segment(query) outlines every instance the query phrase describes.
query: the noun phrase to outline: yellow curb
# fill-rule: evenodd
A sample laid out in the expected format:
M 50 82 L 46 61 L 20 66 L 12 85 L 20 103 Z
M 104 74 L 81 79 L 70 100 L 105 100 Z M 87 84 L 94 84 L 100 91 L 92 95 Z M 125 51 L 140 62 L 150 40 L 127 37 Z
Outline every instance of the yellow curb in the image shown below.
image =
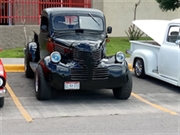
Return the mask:
M 132 65 L 128 63 L 128 67 L 132 72 L 133 68 Z
M 8 72 L 24 72 L 24 64 L 4 64 L 5 71 Z M 133 70 L 132 67 L 132 65 L 130 64 L 128 64 L 128 68 L 131 70 Z
M 24 64 L 4 64 L 5 71 L 8 72 L 24 72 Z

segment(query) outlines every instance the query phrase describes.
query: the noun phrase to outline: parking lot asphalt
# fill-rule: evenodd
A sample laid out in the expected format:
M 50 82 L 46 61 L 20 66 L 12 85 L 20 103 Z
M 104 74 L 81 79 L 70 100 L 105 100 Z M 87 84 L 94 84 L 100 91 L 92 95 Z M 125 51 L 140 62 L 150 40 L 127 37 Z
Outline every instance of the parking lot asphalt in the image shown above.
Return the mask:
M 51 133 L 61 132 L 61 131 L 74 133 L 75 132 L 80 133 L 80 131 L 94 133 L 104 133 L 102 129 L 107 129 L 109 133 L 115 133 L 119 132 L 136 134 L 134 133 L 150 133 L 169 134 L 173 133 L 176 135 L 180 134 L 180 93 L 179 88 L 150 77 L 143 79 L 136 78 L 133 74 L 133 91 L 129 100 L 117 100 L 113 98 L 112 90 L 106 89 L 108 90 L 76 91 L 63 91 L 56 93 L 58 96 L 52 100 L 46 101 L 38 101 L 35 96 L 34 87 L 34 80 L 25 78 L 23 65 L 24 59 L 20 58 L 16 59 L 9 59 L 7 58 L 2 60 L 8 71 L 7 74 L 7 83 L 6 87 L 7 91 L 5 99 L 5 104 L 3 108 L 0 108 L 0 124 L 3 123 L 0 130 L 6 133 L 27 133 L 26 130 L 30 125 L 23 124 L 25 120 L 28 123 L 33 123 L 29 133 L 36 131 L 36 133 L 44 133 L 49 132 L 49 129 L 55 129 Z M 72 119 L 73 121 L 64 123 L 64 128 L 56 126 L 52 123 L 58 123 L 56 119 L 60 121 L 64 119 L 67 121 Z M 22 128 L 15 126 L 8 126 L 12 123 L 17 123 L 17 125 L 21 125 Z M 118 120 L 122 120 L 123 125 L 119 126 L 115 124 L 115 123 L 120 124 Z M 80 124 L 81 127 L 73 128 L 76 124 Z M 19 66 L 23 69 L 17 71 L 18 66 Z M 92 130 L 91 132 L 88 128 L 88 123 Z M 41 122 L 41 129 L 37 128 Z M 114 123 L 111 122 L 111 119 L 114 119 Z M 139 128 L 137 130 L 134 126 Z M 128 63 L 129 59 L 127 59 Z M 46 122 L 42 121 L 46 120 Z M 135 124 L 139 123 L 139 125 Z M 100 128 L 96 127 L 100 126 Z
M 0 109 L 0 123 L 2 120 L 2 128 L 3 133 L 54 133 L 82 133 L 93 133 L 91 134 L 99 133 L 104 134 L 108 133 L 133 135 L 137 134 L 138 135 L 145 133 L 169 135 L 179 135 L 180 113 L 180 102 L 179 98 L 180 94 L 179 88 L 150 77 L 143 79 L 136 78 L 133 73 L 133 91 L 130 98 L 127 100 L 118 100 L 113 97 L 112 89 L 108 89 L 85 91 L 59 91 L 57 94 L 58 96 L 47 101 L 40 101 L 36 99 L 34 88 L 34 80 L 26 78 L 24 72 L 18 73 L 7 73 L 8 81 L 8 85 L 5 87 L 9 90 L 6 94 L 4 107 Z M 15 122 L 18 125 L 14 125 Z

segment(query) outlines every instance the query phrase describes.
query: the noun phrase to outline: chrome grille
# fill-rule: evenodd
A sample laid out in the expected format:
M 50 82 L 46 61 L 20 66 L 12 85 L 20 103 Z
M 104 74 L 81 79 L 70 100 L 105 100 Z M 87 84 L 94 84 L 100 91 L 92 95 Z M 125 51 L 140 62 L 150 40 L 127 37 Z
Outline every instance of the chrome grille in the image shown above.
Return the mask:
M 88 78 L 88 72 L 86 68 L 80 69 L 82 68 L 72 68 L 71 71 L 71 80 L 87 80 Z
M 106 68 L 95 68 L 93 71 L 93 78 L 91 79 L 96 80 L 101 80 L 108 79 L 108 75 L 109 75 L 108 73 L 108 69 Z
M 91 79 L 91 78 L 88 78 L 88 69 L 86 68 L 77 68 L 79 69 L 75 68 L 72 68 L 71 71 L 71 80 L 86 80 Z M 109 76 L 108 71 L 108 69 L 106 68 L 95 68 L 93 69 L 92 78 L 92 80 L 103 80 L 108 79 L 108 74 Z
M 75 48 L 73 50 L 73 56 L 74 60 L 83 61 L 87 59 L 89 57 L 91 57 L 91 54 L 93 59 L 95 61 L 100 61 L 101 59 L 101 49 L 95 50 L 97 51 L 89 52 L 81 51 Z

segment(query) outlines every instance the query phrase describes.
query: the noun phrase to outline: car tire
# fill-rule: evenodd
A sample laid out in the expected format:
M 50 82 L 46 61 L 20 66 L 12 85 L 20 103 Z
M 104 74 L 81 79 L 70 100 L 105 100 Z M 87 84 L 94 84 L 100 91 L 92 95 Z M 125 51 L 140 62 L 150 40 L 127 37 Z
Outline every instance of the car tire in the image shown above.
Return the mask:
M 0 100 L 0 107 L 3 107 L 4 105 L 4 97 L 1 97 Z
M 47 83 L 45 79 L 43 71 L 41 65 L 38 65 L 34 76 L 35 77 L 34 81 L 35 81 L 34 85 L 35 83 L 35 88 L 36 98 L 39 100 L 47 100 L 51 98 L 51 88 Z
M 113 89 L 113 93 L 115 98 L 120 99 L 128 99 L 130 97 L 132 90 L 133 81 L 132 80 L 132 75 L 129 71 L 128 76 L 128 82 L 122 87 Z
M 143 60 L 138 58 L 139 59 L 135 59 L 135 60 L 134 64 L 135 62 L 134 67 L 134 72 L 136 77 L 140 78 L 144 78 L 145 76 L 145 71 L 144 64 Z
M 29 54 L 29 43 L 26 48 L 25 59 L 24 58 L 25 62 L 24 60 L 25 66 L 25 76 L 28 78 L 33 78 L 34 77 L 34 73 L 30 66 L 31 57 L 30 59 Z

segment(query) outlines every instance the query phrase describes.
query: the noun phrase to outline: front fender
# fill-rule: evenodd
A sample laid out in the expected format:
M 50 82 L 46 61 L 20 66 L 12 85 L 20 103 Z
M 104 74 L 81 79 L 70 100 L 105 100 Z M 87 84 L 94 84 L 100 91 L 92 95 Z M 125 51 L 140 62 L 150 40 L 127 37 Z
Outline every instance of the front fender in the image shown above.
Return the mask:
M 153 71 L 153 70 L 157 70 L 158 66 L 157 68 L 157 58 L 158 60 L 156 53 L 150 50 L 144 49 L 138 49 L 134 51 L 133 51 L 131 55 L 130 60 L 132 63 L 134 69 L 135 64 L 135 60 L 138 58 L 141 58 L 143 61 L 144 62 L 145 74 L 147 74 Z
M 0 76 L 2 76 L 6 81 L 7 76 L 6 78 L 6 73 L 2 60 L 0 58 Z
M 61 75 L 63 74 L 64 76 L 69 75 L 70 75 L 71 71 L 72 68 L 79 69 L 83 68 L 82 67 L 79 63 L 80 62 L 72 61 L 68 62 L 70 63 L 65 64 L 60 62 L 57 64 L 52 63 L 50 59 L 50 56 L 46 56 L 40 63 L 43 68 L 43 70 L 45 74 L 50 73 L 54 73 L 52 72 L 59 73 Z M 115 73 L 117 74 L 114 76 L 117 76 L 128 71 L 129 70 L 127 62 L 125 61 L 121 63 L 119 63 L 115 62 L 115 58 L 113 57 L 106 59 L 102 59 L 100 63 L 97 66 L 96 64 L 97 68 L 107 68 L 109 71 L 110 72 L 114 74 Z
M 50 56 L 47 56 L 40 62 L 42 67 L 43 64 L 44 70 L 44 71 L 48 71 L 52 73 L 53 72 L 59 72 L 61 74 L 69 74 L 70 72 L 70 68 L 69 70 L 70 66 L 68 64 L 64 64 L 60 62 L 57 64 L 52 63 L 50 59 Z
M 5 96 L 5 92 L 6 92 L 5 88 L 4 88 L 6 84 L 6 78 L 7 80 L 6 72 L 2 61 L 0 58 L 0 77 L 3 81 L 2 85 L 0 87 L 0 98 Z

